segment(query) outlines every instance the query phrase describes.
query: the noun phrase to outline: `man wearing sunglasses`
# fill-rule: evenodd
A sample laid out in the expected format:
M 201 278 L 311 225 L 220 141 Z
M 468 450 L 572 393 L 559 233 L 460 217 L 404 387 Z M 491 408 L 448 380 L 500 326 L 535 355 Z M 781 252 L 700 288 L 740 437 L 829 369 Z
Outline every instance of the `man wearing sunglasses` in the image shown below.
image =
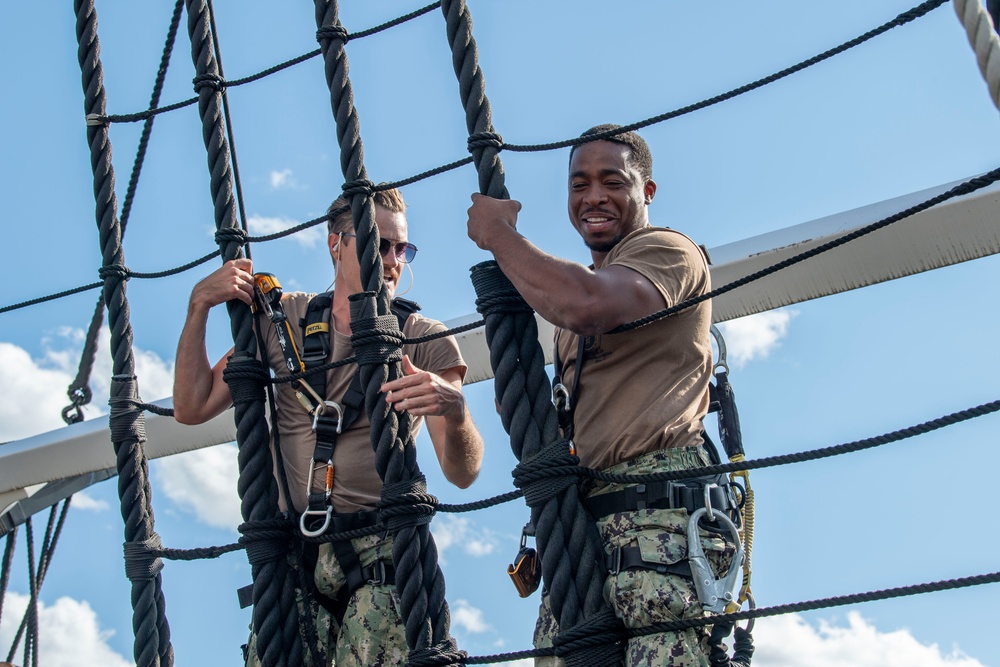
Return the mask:
M 299 611 L 314 619 L 327 664 L 363 666 L 405 664 L 408 652 L 395 593 L 391 538 L 378 533 L 340 544 L 324 543 L 315 554 L 306 543 L 301 558 L 314 575 L 318 605 L 307 611 L 301 603 Z M 329 470 L 333 472 L 329 498 L 333 519 L 327 532 L 349 530 L 373 524 L 382 484 L 375 467 L 368 415 L 362 407 L 359 415 L 337 437 L 329 465 L 314 462 L 317 439 L 310 413 L 305 410 L 288 383 L 274 385 L 278 413 L 277 428 L 293 511 L 310 515 L 309 494 L 325 489 Z M 467 409 L 461 387 L 467 369 L 454 338 L 446 337 L 423 344 L 403 346 L 402 377 L 381 387 L 393 409 L 411 413 L 411 430 L 416 434 L 425 420 L 437 460 L 447 480 L 465 489 L 478 477 L 484 445 Z M 254 301 L 252 265 L 248 258 L 228 262 L 194 287 L 177 354 L 174 389 L 174 417 L 182 423 L 197 424 L 212 418 L 231 406 L 232 400 L 222 375 L 229 354 L 211 367 L 204 344 L 208 312 L 212 307 L 236 298 L 251 306 Z M 349 209 L 335 216 L 348 202 L 341 197 L 328 208 L 328 249 L 336 274 L 329 314 L 329 363 L 352 356 L 349 296 L 362 291 L 357 244 Z M 390 296 L 396 291 L 404 264 L 412 262 L 418 249 L 408 241 L 405 204 L 398 190 L 377 191 L 374 197 L 384 281 Z M 294 291 L 282 295 L 281 306 L 301 351 L 308 306 L 315 295 Z M 356 363 L 327 371 L 324 400 L 343 404 L 357 373 Z M 269 364 L 276 376 L 289 375 L 275 326 L 263 318 L 261 326 Z M 445 330 L 442 324 L 414 312 L 406 316 L 402 328 L 405 338 L 416 338 Z M 250 640 L 247 665 L 258 665 L 254 637 Z M 281 510 L 289 506 L 282 493 Z

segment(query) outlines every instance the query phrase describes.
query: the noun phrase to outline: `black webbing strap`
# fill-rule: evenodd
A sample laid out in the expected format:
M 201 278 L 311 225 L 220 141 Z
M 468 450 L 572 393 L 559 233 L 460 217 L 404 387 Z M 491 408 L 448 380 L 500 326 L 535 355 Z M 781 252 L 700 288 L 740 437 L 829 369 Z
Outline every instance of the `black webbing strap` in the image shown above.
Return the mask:
M 737 500 L 733 494 L 727 475 L 714 476 L 672 481 L 653 482 L 633 485 L 621 490 L 604 494 L 589 496 L 582 501 L 595 519 L 616 513 L 636 511 L 646 509 L 675 509 L 682 508 L 691 513 L 705 506 L 705 492 L 707 485 L 716 484 L 707 490 L 713 510 L 727 512 L 738 508 Z
M 330 313 L 332 306 L 332 292 L 327 292 L 314 296 L 307 305 L 305 317 L 301 318 L 299 323 L 303 332 L 302 361 L 305 366 L 305 370 L 309 370 L 319 365 L 326 363 L 330 353 Z M 324 373 L 314 373 L 305 378 L 321 398 L 325 395 L 325 385 L 326 379 Z
M 710 411 L 717 411 L 720 437 L 724 449 L 729 459 L 745 454 L 742 442 L 740 423 L 733 390 L 728 378 L 728 374 L 724 369 L 715 374 L 716 384 L 710 384 Z
M 614 575 L 622 571 L 639 569 L 656 571 L 661 574 L 675 574 L 689 579 L 693 578 L 689 560 L 685 558 L 675 563 L 661 563 L 643 560 L 641 548 L 629 546 L 627 547 L 615 547 L 610 554 L 605 554 L 605 562 L 609 575 Z
M 580 377 L 582 369 L 585 346 L 585 336 L 578 336 L 577 356 L 575 361 L 573 386 L 570 390 L 566 388 L 561 379 L 561 373 L 562 365 L 558 348 L 558 337 L 563 330 L 559 331 L 554 347 L 554 367 L 555 371 L 552 383 L 558 421 L 564 437 L 571 440 L 573 438 L 574 430 L 573 416 L 578 396 Z

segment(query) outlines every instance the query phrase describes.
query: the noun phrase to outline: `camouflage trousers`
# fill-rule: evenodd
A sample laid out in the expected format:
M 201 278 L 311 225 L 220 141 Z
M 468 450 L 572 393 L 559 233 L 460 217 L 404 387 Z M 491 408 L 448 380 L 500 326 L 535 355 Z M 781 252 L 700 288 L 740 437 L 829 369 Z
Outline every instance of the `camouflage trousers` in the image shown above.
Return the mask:
M 644 569 L 622 571 L 607 578 L 603 591 L 604 597 L 626 628 L 635 629 L 658 623 L 704 616 L 691 579 Z M 687 558 L 688 511 L 684 509 L 657 510 L 653 509 L 607 515 L 596 521 L 606 555 L 610 555 L 615 547 L 639 547 L 644 562 L 673 564 Z M 711 626 L 682 631 L 641 636 L 628 640 L 624 663 L 626 667 L 709 667 L 708 649 Z M 609 468 L 606 472 L 639 474 L 695 468 L 710 464 L 702 447 L 689 447 L 656 451 Z M 717 535 L 701 531 L 701 542 L 708 560 L 717 573 L 724 573 L 729 566 L 736 547 Z M 543 595 L 534 637 L 535 647 L 551 647 L 559 629 L 550 607 L 548 596 Z M 625 485 L 598 482 L 590 492 L 591 496 L 621 490 Z M 535 658 L 535 667 L 562 667 L 563 659 L 554 657 Z
M 406 664 L 408 651 L 394 586 L 365 584 L 350 596 L 342 622 L 338 622 L 324 607 L 314 604 L 309 610 L 299 596 L 299 611 L 303 618 L 313 620 L 317 631 L 320 649 L 326 656 L 326 667 L 386 667 Z M 319 556 L 314 575 L 315 584 L 319 593 L 337 601 L 345 592 L 346 578 L 330 544 L 322 544 L 319 549 Z M 379 560 L 392 563 L 392 539 L 375 535 L 352 539 L 352 544 L 363 568 Z M 255 650 L 255 637 L 251 636 L 247 667 L 259 667 L 260 663 Z M 306 667 L 313 667 L 307 651 Z

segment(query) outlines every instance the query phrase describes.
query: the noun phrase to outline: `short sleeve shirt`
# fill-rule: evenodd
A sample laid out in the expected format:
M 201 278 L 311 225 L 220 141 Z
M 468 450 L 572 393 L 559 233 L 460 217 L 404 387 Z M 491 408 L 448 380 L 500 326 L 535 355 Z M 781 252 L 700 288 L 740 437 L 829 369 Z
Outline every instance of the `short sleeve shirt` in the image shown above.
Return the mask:
M 333 455 L 334 480 L 331 501 L 335 512 L 351 512 L 374 509 L 380 497 L 382 483 L 375 466 L 374 452 L 370 440 L 370 423 L 365 410 L 350 427 L 339 435 Z M 307 482 L 311 471 L 313 475 L 313 491 L 325 488 L 325 466 L 312 463 L 316 441 L 310 416 L 296 398 L 289 383 L 275 384 L 279 442 L 294 509 L 299 512 L 305 509 L 307 502 Z M 459 369 L 463 378 L 467 369 L 454 337 L 446 337 L 417 345 L 404 345 L 403 350 L 418 368 L 439 374 L 451 368 Z M 282 304 L 297 342 L 301 343 L 302 333 L 298 323 L 304 316 L 312 294 L 292 292 L 282 296 Z M 327 371 L 327 399 L 340 403 L 357 371 L 356 363 Z M 416 338 L 446 330 L 442 323 L 414 313 L 407 320 L 402 331 L 406 338 Z M 336 331 L 331 310 L 329 363 L 353 356 L 354 352 L 349 336 Z M 264 327 L 269 364 L 276 376 L 288 375 L 274 327 L 269 325 Z M 422 425 L 424 418 L 412 416 L 411 430 L 415 436 Z M 282 497 L 281 507 L 288 507 Z
M 584 337 L 584 358 L 574 401 L 574 443 L 582 465 L 602 469 L 656 450 L 701 444 L 702 421 L 709 404 L 708 388 L 712 365 L 710 300 L 629 332 Z M 666 228 L 646 227 L 631 233 L 608 253 L 602 266 L 620 265 L 643 275 L 656 287 L 669 307 L 711 290 L 707 260 L 701 248 L 683 234 Z M 566 330 L 555 330 L 562 383 L 572 390 L 579 337 Z

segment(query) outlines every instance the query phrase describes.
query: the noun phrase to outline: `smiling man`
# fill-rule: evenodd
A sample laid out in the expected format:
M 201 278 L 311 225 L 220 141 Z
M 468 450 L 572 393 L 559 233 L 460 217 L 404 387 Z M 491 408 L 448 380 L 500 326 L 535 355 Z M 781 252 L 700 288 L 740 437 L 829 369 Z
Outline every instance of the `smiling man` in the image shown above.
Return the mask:
M 382 487 L 370 438 L 370 423 L 363 405 L 349 412 L 347 407 L 364 399 L 356 363 L 327 370 L 324 381 L 309 379 L 312 390 L 344 411 L 331 428 L 315 430 L 317 423 L 301 401 L 289 383 L 274 385 L 278 419 L 276 428 L 291 499 L 281 493 L 280 506 L 300 514 L 302 531 L 312 535 L 362 528 L 374 524 Z M 341 543 L 324 543 L 315 553 L 304 543 L 302 554 L 305 566 L 313 571 L 320 608 L 301 612 L 314 618 L 327 663 L 340 667 L 405 664 L 408 653 L 395 594 L 391 538 L 380 533 Z M 435 455 L 447 480 L 463 489 L 478 476 L 484 446 L 463 399 L 462 384 L 467 368 L 452 336 L 417 345 L 403 345 L 403 376 L 381 387 L 389 404 L 412 415 L 411 432 L 416 433 L 425 419 Z M 231 351 L 211 367 L 205 347 L 205 331 L 210 308 L 234 299 L 254 304 L 254 278 L 250 259 L 237 259 L 225 264 L 195 286 L 178 347 L 174 387 L 175 420 L 194 425 L 214 418 L 233 402 L 222 374 Z M 352 357 L 349 296 L 362 290 L 356 243 L 350 210 L 334 215 L 347 205 L 341 197 L 328 210 L 328 251 L 336 272 L 333 298 L 300 292 L 284 293 L 279 302 L 298 350 L 318 353 L 317 365 Z M 410 243 L 402 195 L 393 188 L 374 195 L 384 281 L 390 296 L 395 293 L 404 264 L 413 261 L 417 248 Z M 405 338 L 416 338 L 446 330 L 443 324 L 415 313 L 416 303 L 395 301 L 393 307 Z M 288 358 L 279 340 L 278 324 L 261 318 L 268 364 L 276 376 L 289 376 Z M 252 637 L 246 664 L 259 665 Z M 309 332 L 310 347 L 303 342 Z
M 615 328 L 711 290 L 707 257 L 700 247 L 678 231 L 649 225 L 648 207 L 656 193 L 648 144 L 633 131 L 577 145 L 570 153 L 568 211 L 571 223 L 591 252 L 593 265 L 585 266 L 544 253 L 516 230 L 519 202 L 474 195 L 467 230 L 478 246 L 493 253 L 499 265 L 530 306 L 556 326 L 556 377 L 570 397 L 571 409 L 560 416 L 565 437 L 572 438 L 581 465 L 617 473 L 646 473 L 694 468 L 709 464 L 701 423 L 709 404 L 711 304 L 706 301 L 673 316 L 625 333 L 610 334 Z M 703 614 L 687 559 L 688 516 L 704 505 L 705 485 L 715 480 L 693 479 L 681 481 L 687 493 L 673 494 L 651 485 L 595 484 L 585 490 L 585 503 L 596 521 L 602 539 L 610 573 L 604 588 L 605 598 L 629 629 Z M 681 632 L 641 636 L 628 641 L 625 664 L 632 667 L 643 665 L 709 666 L 709 627 Z M 735 547 L 715 533 L 700 532 L 702 545 L 716 572 L 728 566 Z M 558 630 L 544 595 L 535 635 L 536 647 L 550 646 Z M 620 127 L 602 124 L 583 133 L 584 137 Z M 540 658 L 535 665 L 561 665 L 559 658 Z M 714 510 L 731 510 L 731 506 L 713 499 Z

